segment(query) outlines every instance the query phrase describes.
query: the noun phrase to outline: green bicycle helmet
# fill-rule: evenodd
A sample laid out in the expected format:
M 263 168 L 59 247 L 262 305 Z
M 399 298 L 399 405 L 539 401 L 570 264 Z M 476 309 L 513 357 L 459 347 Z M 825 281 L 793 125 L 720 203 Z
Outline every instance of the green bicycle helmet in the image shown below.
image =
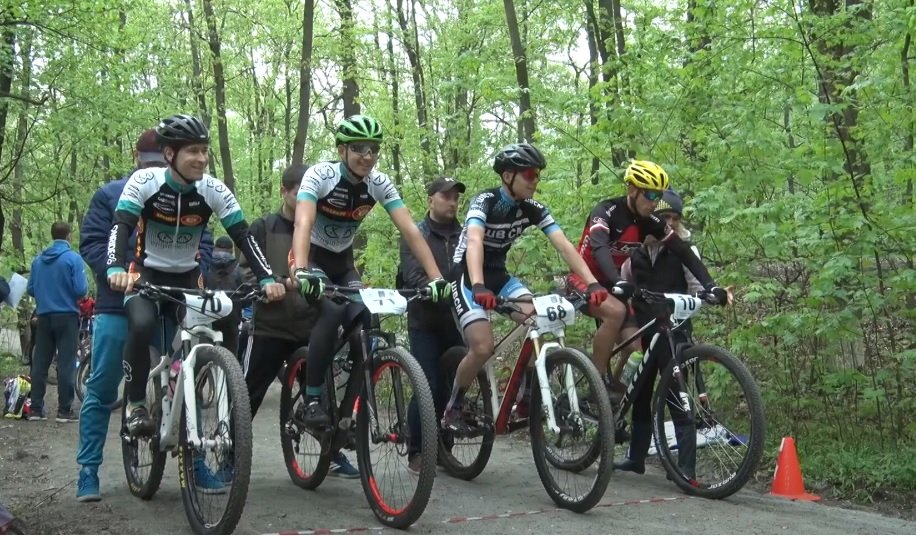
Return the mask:
M 372 117 L 365 115 L 358 114 L 345 118 L 338 126 L 335 135 L 335 141 L 339 144 L 345 144 L 353 142 L 362 141 L 383 142 L 383 133 L 381 125 L 377 120 Z

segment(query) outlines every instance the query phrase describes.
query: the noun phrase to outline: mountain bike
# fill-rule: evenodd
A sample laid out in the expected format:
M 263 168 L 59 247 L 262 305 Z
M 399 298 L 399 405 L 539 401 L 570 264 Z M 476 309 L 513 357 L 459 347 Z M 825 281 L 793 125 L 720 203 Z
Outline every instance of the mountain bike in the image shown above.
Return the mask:
M 528 426 L 533 457 L 538 475 L 548 494 L 558 506 L 580 513 L 593 508 L 605 493 L 612 471 L 614 417 L 604 384 L 590 358 L 578 350 L 565 347 L 565 328 L 575 323 L 576 311 L 586 303 L 582 294 L 574 293 L 567 298 L 556 294 L 512 299 L 500 298 L 496 311 L 505 315 L 522 312 L 514 303 L 533 303 L 534 313 L 504 336 L 495 346 L 494 355 L 468 388 L 462 408 L 463 421 L 470 431 L 464 433 L 440 431 L 440 461 L 448 473 L 469 481 L 479 475 L 489 462 L 494 438 Z M 510 376 L 504 387 L 498 384 L 494 368 L 523 337 L 525 338 Z M 457 366 L 466 353 L 465 347 L 449 349 L 443 356 L 446 386 L 452 385 Z M 591 415 L 583 410 L 590 399 Z M 548 334 L 557 340 L 544 341 Z
M 193 532 L 201 534 L 229 534 L 235 529 L 245 504 L 249 485 L 252 451 L 252 428 L 249 398 L 242 371 L 234 355 L 221 345 L 223 335 L 211 327 L 214 320 L 227 316 L 232 310 L 232 296 L 244 299 L 261 299 L 264 292 L 260 289 L 238 293 L 200 289 L 185 289 L 142 283 L 136 286 L 137 294 L 153 300 L 183 305 L 184 313 L 180 318 L 170 318 L 165 314 L 160 315 L 163 353 L 150 372 L 147 387 L 147 401 L 150 414 L 157 424 L 157 432 L 151 437 L 134 436 L 127 430 L 126 390 L 124 395 L 121 431 L 123 463 L 131 494 L 146 500 L 151 499 L 159 488 L 166 463 L 166 452 L 178 456 L 180 486 L 184 508 Z M 181 345 L 177 352 L 171 353 L 170 323 L 178 321 Z
M 433 399 L 426 379 L 420 366 L 412 355 L 396 342 L 395 334 L 380 328 L 379 315 L 404 315 L 408 299 L 426 297 L 426 289 L 402 289 L 354 288 L 328 285 L 323 295 L 338 304 L 349 303 L 360 305 L 361 313 L 348 321 L 338 334 L 313 334 L 313 336 L 337 336 L 335 361 L 328 371 L 321 400 L 333 422 L 329 429 L 312 429 L 304 425 L 306 373 L 306 352 L 297 352 L 285 369 L 281 394 L 280 417 L 280 438 L 285 463 L 291 480 L 303 489 L 316 489 L 327 476 L 332 456 L 344 446 L 355 446 L 363 489 L 372 511 L 381 522 L 391 527 L 406 528 L 419 518 L 428 503 L 436 471 L 436 426 Z M 419 407 L 422 463 L 417 475 L 408 470 L 410 430 L 408 422 L 408 406 L 413 396 L 417 398 Z
M 763 402 L 757 385 L 746 366 L 726 350 L 717 346 L 694 343 L 687 329 L 687 321 L 699 311 L 711 294 L 702 292 L 695 296 L 670 293 L 658 293 L 640 289 L 633 295 L 634 307 L 648 307 L 656 317 L 612 350 L 612 356 L 652 328 L 656 329 L 644 357 L 626 388 L 618 413 L 617 428 L 625 426 L 625 417 L 639 391 L 646 383 L 655 381 L 654 366 L 651 375 L 645 371 L 658 360 L 659 345 L 665 345 L 673 358 L 661 373 L 655 393 L 653 407 L 653 449 L 649 454 L 658 454 L 669 478 L 686 493 L 712 499 L 720 499 L 731 495 L 741 489 L 753 475 L 759 465 L 765 441 L 766 425 Z

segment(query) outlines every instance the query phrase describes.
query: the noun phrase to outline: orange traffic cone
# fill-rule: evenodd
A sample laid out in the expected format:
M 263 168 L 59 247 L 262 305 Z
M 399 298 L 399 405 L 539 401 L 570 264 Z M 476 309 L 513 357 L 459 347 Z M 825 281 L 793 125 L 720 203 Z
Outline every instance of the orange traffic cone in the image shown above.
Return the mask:
M 817 501 L 822 497 L 806 493 L 804 487 L 803 480 L 796 451 L 795 440 L 791 437 L 785 437 L 782 441 L 770 495 L 781 496 L 792 500 Z

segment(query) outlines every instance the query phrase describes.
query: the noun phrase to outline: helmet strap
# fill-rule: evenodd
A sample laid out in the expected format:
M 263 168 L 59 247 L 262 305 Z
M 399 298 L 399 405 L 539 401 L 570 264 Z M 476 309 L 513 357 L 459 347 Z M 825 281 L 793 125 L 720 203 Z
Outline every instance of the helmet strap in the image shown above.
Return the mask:
M 177 158 L 178 153 L 182 147 L 171 147 L 174 152 L 173 158 L 170 161 L 165 155 L 163 151 L 163 157 L 168 165 L 172 172 L 176 175 L 186 184 L 192 184 L 193 182 L 183 175 L 178 169 L 174 162 Z

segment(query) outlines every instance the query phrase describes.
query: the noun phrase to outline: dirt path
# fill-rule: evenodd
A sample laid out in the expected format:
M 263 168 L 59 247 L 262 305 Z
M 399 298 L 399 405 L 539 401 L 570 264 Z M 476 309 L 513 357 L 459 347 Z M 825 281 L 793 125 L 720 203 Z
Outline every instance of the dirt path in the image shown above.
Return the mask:
M 536 476 L 527 442 L 511 438 L 499 438 L 488 468 L 475 482 L 458 481 L 439 471 L 429 506 L 412 531 L 418 533 L 607 533 L 612 526 L 615 533 L 916 533 L 916 523 L 859 509 L 853 510 L 819 504 L 789 502 L 750 491 L 744 491 L 725 501 L 708 501 L 685 497 L 654 467 L 644 476 L 614 474 L 609 490 L 599 506 L 584 516 L 556 510 Z M 0 421 L 0 501 L 22 518 L 31 533 L 78 533 L 185 533 L 189 531 L 178 486 L 175 461 L 170 458 L 161 489 L 152 501 L 142 501 L 128 494 L 121 464 L 116 412 L 112 421 L 101 476 L 102 503 L 83 504 L 75 502 L 77 423 Z M 246 533 L 386 532 L 370 512 L 359 481 L 329 478 L 316 492 L 305 492 L 288 481 L 277 439 L 278 389 L 272 390 L 255 422 L 254 469 L 249 495 L 238 531 Z M 47 405 L 52 416 L 56 394 L 52 388 Z

